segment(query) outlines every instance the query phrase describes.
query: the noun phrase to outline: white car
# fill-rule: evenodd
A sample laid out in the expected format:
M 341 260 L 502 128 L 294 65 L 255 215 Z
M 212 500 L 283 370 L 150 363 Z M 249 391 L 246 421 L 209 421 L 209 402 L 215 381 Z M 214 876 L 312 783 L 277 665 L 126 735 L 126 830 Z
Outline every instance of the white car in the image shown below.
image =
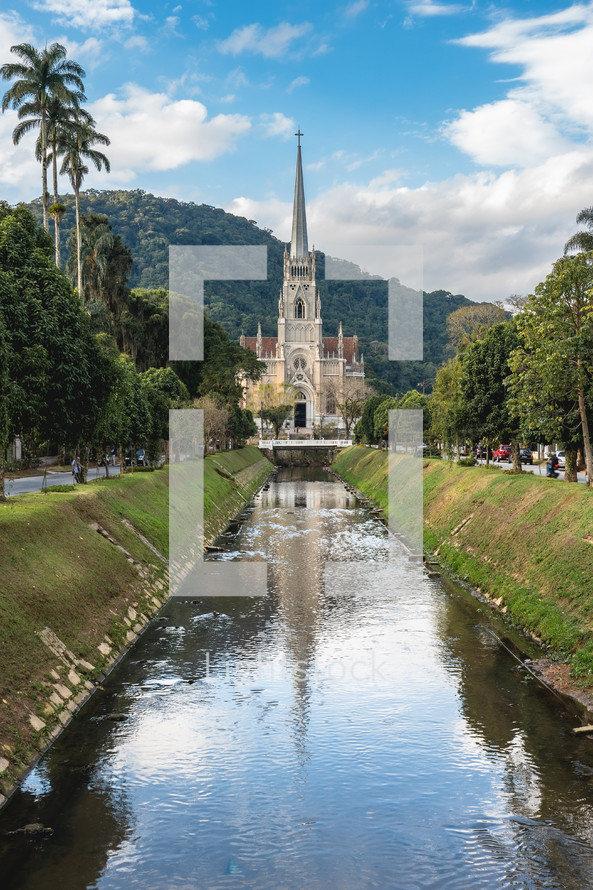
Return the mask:
M 565 450 L 561 450 L 556 452 L 556 456 L 558 460 L 558 467 L 562 469 L 565 469 L 566 465 L 565 454 Z

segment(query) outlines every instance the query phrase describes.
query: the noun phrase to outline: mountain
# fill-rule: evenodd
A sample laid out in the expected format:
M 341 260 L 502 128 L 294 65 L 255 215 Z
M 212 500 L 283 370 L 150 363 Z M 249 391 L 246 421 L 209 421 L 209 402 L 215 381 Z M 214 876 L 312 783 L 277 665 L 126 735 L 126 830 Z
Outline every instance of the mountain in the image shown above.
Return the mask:
M 111 191 L 88 190 L 80 195 L 81 212 L 106 213 L 114 231 L 131 250 L 134 261 L 129 287 L 168 288 L 168 248 L 170 244 L 202 245 L 266 245 L 268 249 L 268 280 L 264 282 L 205 282 L 205 307 L 211 318 L 221 323 L 232 337 L 238 339 L 242 331 L 247 335 L 255 335 L 259 321 L 264 336 L 274 336 L 277 331 L 277 304 L 282 282 L 284 244 L 267 229 L 258 227 L 255 221 L 232 215 L 219 208 L 155 196 L 139 190 Z M 446 318 L 454 310 L 473 303 L 465 297 L 440 290 L 424 294 L 424 362 L 390 362 L 387 357 L 387 282 L 367 274 L 354 264 L 344 260 L 353 280 L 325 282 L 319 284 L 325 333 L 329 337 L 337 333 L 338 323 L 342 321 L 345 335 L 358 334 L 369 381 L 386 392 L 401 393 L 433 379 L 436 368 L 448 357 Z M 61 199 L 67 207 L 61 226 L 63 245 L 74 223 L 74 197 L 66 196 Z M 41 221 L 41 198 L 29 205 Z M 318 252 L 318 277 L 323 278 L 324 255 Z

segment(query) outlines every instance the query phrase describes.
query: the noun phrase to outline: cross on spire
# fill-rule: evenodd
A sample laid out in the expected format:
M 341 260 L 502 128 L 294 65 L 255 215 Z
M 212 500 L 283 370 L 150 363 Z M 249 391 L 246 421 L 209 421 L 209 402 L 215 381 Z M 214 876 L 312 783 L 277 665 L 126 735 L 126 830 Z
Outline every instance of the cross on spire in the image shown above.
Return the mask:
M 298 137 L 298 146 L 300 149 L 301 144 L 300 142 L 300 138 L 304 135 L 300 130 L 300 128 L 299 126 L 298 132 L 294 134 L 294 135 Z

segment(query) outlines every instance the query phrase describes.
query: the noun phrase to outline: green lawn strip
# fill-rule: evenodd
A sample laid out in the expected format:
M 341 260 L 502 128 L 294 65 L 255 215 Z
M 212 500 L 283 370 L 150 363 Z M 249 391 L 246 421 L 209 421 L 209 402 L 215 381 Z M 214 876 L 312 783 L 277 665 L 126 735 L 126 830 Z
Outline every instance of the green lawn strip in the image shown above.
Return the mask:
M 500 600 L 510 620 L 538 637 L 560 657 L 572 656 L 572 675 L 584 684 L 593 685 L 593 543 L 593 493 L 583 485 L 555 482 L 529 474 L 506 474 L 495 468 L 481 466 L 464 468 L 445 461 L 424 460 L 424 492 L 425 550 L 439 552 L 439 557 L 452 575 L 467 581 L 494 599 Z M 373 449 L 354 447 L 340 453 L 333 466 L 349 482 L 384 507 L 387 493 L 387 455 Z

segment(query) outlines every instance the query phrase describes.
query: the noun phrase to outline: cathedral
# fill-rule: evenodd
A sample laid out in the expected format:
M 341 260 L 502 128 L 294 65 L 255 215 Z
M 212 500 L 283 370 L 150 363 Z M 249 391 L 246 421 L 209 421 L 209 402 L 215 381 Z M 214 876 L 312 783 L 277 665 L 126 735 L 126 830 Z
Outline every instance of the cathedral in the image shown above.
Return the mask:
M 242 336 L 240 342 L 242 346 L 253 351 L 267 366 L 260 383 L 277 385 L 290 384 L 296 390 L 294 413 L 291 426 L 304 432 L 312 430 L 315 425 L 335 424 L 340 429 L 344 424 L 337 410 L 337 404 L 344 399 L 347 393 L 364 382 L 364 360 L 358 349 L 358 337 L 344 337 L 341 322 L 336 336 L 324 338 L 320 298 L 317 292 L 314 249 L 309 253 L 307 231 L 300 139 L 300 130 L 298 136 L 296 175 L 290 250 L 285 247 L 283 284 L 278 305 L 278 337 L 261 337 L 261 324 L 255 337 Z

